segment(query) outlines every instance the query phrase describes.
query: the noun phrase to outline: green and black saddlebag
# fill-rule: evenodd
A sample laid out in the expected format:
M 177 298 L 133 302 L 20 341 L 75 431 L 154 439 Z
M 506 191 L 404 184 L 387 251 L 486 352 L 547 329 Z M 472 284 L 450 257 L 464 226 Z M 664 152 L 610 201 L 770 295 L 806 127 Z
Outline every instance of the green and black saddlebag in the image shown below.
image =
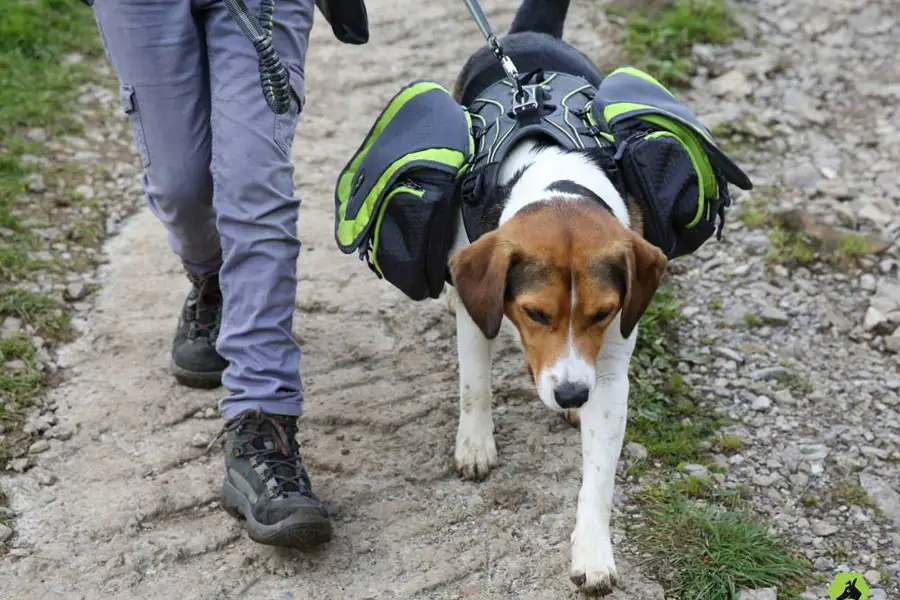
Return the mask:
M 335 233 L 338 246 L 345 253 L 358 252 L 372 270 L 414 300 L 439 297 L 446 279 L 448 254 L 456 232 L 456 212 L 458 208 L 457 182 L 474 151 L 470 116 L 441 85 L 430 81 L 419 80 L 403 88 L 389 103 L 339 177 L 335 197 Z
M 589 115 L 593 125 L 614 136 L 616 148 L 616 160 L 626 191 L 641 203 L 645 214 L 645 237 L 664 252 L 669 259 L 692 253 L 716 231 L 718 215 L 720 232 L 725 210 L 731 202 L 727 184 L 731 183 L 746 191 L 753 187 L 749 178 L 716 144 L 711 134 L 682 102 L 651 76 L 635 68 L 625 67 L 613 71 L 598 87 Z

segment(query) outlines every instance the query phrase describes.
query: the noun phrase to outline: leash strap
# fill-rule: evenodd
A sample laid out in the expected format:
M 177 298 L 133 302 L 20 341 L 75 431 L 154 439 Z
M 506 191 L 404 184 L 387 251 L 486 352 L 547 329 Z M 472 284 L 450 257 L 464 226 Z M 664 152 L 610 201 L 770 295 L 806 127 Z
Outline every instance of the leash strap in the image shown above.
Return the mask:
M 489 48 L 500 63 L 507 76 L 517 88 L 516 100 L 518 105 L 513 108 L 530 106 L 533 100 L 523 86 L 517 69 L 512 60 L 504 51 L 477 0 L 463 0 L 481 32 L 485 38 Z

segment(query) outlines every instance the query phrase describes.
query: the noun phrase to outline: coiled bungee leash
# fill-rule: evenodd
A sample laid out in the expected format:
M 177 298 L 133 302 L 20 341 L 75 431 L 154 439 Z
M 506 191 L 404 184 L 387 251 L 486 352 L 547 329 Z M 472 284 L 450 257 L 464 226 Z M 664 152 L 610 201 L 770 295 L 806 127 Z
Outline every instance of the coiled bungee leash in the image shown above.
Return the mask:
M 229 14 L 252 44 L 259 58 L 259 71 L 262 90 L 267 103 L 272 111 L 277 114 L 283 114 L 289 111 L 291 98 L 290 77 L 273 45 L 273 19 L 275 0 L 260 0 L 259 12 L 255 17 L 242 0 L 223 0 Z

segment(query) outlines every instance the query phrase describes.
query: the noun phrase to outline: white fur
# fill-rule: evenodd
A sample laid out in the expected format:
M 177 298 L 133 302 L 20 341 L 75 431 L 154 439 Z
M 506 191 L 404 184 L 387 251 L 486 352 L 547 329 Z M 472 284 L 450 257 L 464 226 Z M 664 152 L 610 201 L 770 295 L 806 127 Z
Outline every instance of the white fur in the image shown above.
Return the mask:
M 610 515 L 616 468 L 624 435 L 629 387 L 628 364 L 635 345 L 637 327 L 628 339 L 621 338 L 618 315 L 609 327 L 595 364 L 588 364 L 575 349 L 571 327 L 568 352 L 537 377 L 538 394 L 545 405 L 558 410 L 553 388 L 565 381 L 590 386 L 589 400 L 580 410 L 583 463 L 583 482 L 579 495 L 575 528 L 572 534 L 571 577 L 584 591 L 605 593 L 611 590 L 617 577 L 610 535 Z M 460 415 L 455 454 L 457 468 L 464 478 L 483 478 L 498 461 L 491 412 L 491 363 L 494 341 L 486 338 L 450 287 L 449 307 L 457 316 L 457 351 L 459 364 Z M 499 182 L 506 183 L 523 167 L 530 165 L 511 191 L 509 201 L 499 219 L 502 225 L 526 205 L 545 200 L 549 194 L 544 190 L 553 180 L 568 179 L 586 187 L 602 198 L 626 227 L 630 224 L 626 203 L 602 170 L 583 155 L 563 152 L 553 147 L 536 149 L 531 141 L 524 141 L 511 150 L 500 169 Z M 451 257 L 469 244 L 460 213 L 456 238 Z M 508 330 L 515 331 L 515 327 L 504 316 L 503 325 Z

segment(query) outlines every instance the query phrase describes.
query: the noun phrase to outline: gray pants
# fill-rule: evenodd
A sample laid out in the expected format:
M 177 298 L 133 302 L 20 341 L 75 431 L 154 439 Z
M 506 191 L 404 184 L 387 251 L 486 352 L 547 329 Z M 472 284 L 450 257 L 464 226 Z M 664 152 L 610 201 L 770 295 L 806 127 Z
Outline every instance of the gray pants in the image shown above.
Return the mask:
M 300 348 L 291 334 L 297 282 L 296 265 L 300 244 L 297 235 L 299 200 L 294 197 L 290 151 L 301 108 L 295 104 L 288 114 L 277 116 L 269 108 L 261 91 L 256 53 L 220 0 L 96 0 L 94 11 L 108 57 L 118 75 L 123 109 L 129 114 L 144 172 L 143 181 L 149 206 L 168 231 L 171 249 L 179 256 L 187 269 L 202 274 L 218 271 L 225 304 L 217 350 L 229 363 L 222 381 L 231 394 L 219 403 L 226 420 L 244 410 L 260 408 L 276 414 L 297 415 L 301 412 Z M 314 10 L 314 0 L 278 0 L 275 13 L 274 42 L 299 97 L 304 98 L 304 67 Z M 257 0 L 245 2 L 253 12 L 258 8 Z

